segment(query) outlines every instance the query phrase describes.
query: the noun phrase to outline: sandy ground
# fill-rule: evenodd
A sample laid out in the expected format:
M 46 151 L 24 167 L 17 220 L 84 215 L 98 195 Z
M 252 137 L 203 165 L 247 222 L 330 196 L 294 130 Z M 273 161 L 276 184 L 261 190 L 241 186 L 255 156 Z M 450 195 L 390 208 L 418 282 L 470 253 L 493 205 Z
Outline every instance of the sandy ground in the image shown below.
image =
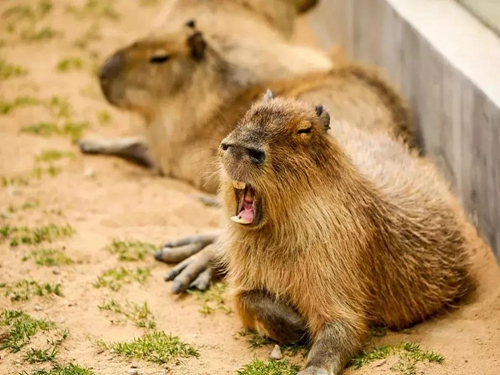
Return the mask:
M 76 263 L 62 267 L 56 272 L 50 267 L 37 266 L 32 260 L 23 261 L 34 246 L 9 247 L 9 241 L 0 239 L 0 283 L 13 283 L 22 279 L 62 284 L 63 297 L 34 297 L 26 302 L 12 302 L 1 294 L 0 308 L 21 309 L 36 317 L 49 318 L 72 332 L 59 355 L 60 362 L 74 362 L 92 369 L 97 374 L 125 374 L 132 365 L 137 366 L 141 374 L 164 374 L 166 367 L 139 361 L 128 361 L 99 350 L 92 342 L 92 338 L 102 338 L 108 341 L 129 340 L 142 334 L 143 330 L 130 325 L 113 325 L 114 316 L 100 311 L 97 306 L 108 297 L 141 304 L 147 301 L 159 329 L 177 336 L 200 349 L 200 358 L 181 361 L 168 367 L 166 374 L 231 374 L 254 358 L 267 359 L 272 345 L 250 350 L 248 340 L 237 335 L 242 328 L 235 316 L 218 311 L 205 318 L 199 311 L 201 302 L 193 296 L 177 297 L 171 294 L 169 285 L 162 281 L 169 266 L 155 262 L 151 257 L 126 267 L 150 267 L 152 275 L 144 285 L 133 283 L 125 286 L 118 292 L 95 288 L 92 284 L 103 271 L 124 265 L 114 255 L 102 249 L 114 239 L 135 239 L 157 244 L 188 234 L 210 230 L 218 225 L 218 210 L 205 207 L 193 199 L 196 190 L 181 182 L 158 177 L 146 170 L 112 158 L 82 156 L 67 137 L 57 135 L 49 137 L 20 132 L 22 127 L 43 121 L 56 121 L 46 107 L 38 105 L 21 108 L 0 116 L 0 177 L 28 176 L 28 185 L 13 183 L 0 188 L 0 226 L 38 226 L 50 224 L 69 224 L 77 230 L 74 237 L 45 246 L 64 250 Z M 140 120 L 109 107 L 100 94 L 95 77 L 95 67 L 108 53 L 143 34 L 158 11 L 158 5 L 143 6 L 138 0 L 115 0 L 115 9 L 121 15 L 117 21 L 96 15 L 76 16 L 64 10 L 67 5 L 82 5 L 79 1 L 57 0 L 53 10 L 36 23 L 38 28 L 49 26 L 60 33 L 53 39 L 27 43 L 20 35 L 34 21 L 18 20 L 13 30 L 4 17 L 0 22 L 0 59 L 27 68 L 26 76 L 0 80 L 0 99 L 9 101 L 21 96 L 31 96 L 45 101 L 55 96 L 67 99 L 70 104 L 71 121 L 87 121 L 90 125 L 84 135 L 105 137 L 137 134 L 140 130 Z M 485 248 L 476 258 L 475 270 L 480 280 L 479 288 L 466 303 L 454 311 L 417 326 L 404 333 L 391 333 L 375 344 L 406 342 L 420 343 L 422 349 L 439 352 L 445 359 L 443 364 L 418 364 L 417 374 L 484 375 L 500 375 L 500 273 L 491 253 Z M 32 175 L 33 169 L 43 164 L 34 160 L 44 150 L 71 151 L 75 157 L 53 162 L 61 171 L 56 177 L 45 173 L 40 179 Z M 22 355 L 0 350 L 0 374 L 16 374 L 39 367 L 22 362 Z M 347 374 L 388 374 L 395 361 L 391 359 L 372 363 L 358 370 L 348 369 Z M 64 73 L 56 71 L 57 62 L 70 57 L 82 58 L 83 69 Z M 90 31 L 98 35 L 84 50 L 73 43 Z M 311 44 L 311 35 L 302 19 L 297 40 Z M 16 4 L 37 5 L 36 1 L 4 1 L 0 1 L 0 13 Z M 110 114 L 109 124 L 101 125 L 98 120 L 100 110 Z M 305 360 L 299 355 L 289 360 L 302 365 Z M 28 202 L 39 202 L 34 208 L 21 208 Z

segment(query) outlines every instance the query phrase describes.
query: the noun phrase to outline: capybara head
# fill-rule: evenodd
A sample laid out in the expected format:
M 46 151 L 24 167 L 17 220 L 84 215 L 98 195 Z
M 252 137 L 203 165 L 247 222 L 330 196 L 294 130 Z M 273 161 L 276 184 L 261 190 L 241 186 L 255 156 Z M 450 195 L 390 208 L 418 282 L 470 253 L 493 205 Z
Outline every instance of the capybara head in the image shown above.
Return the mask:
M 99 78 L 102 91 L 109 102 L 121 108 L 147 114 L 158 101 L 166 96 L 172 95 L 181 90 L 204 61 L 206 49 L 206 43 L 201 32 L 196 29 L 194 21 L 189 21 L 180 31 L 160 37 L 151 37 L 140 40 L 118 51 L 106 60 L 100 71 Z
M 274 99 L 269 89 L 262 102 L 254 105 L 245 115 L 235 130 L 226 137 L 220 145 L 221 167 L 221 186 L 228 212 L 234 222 L 241 224 L 248 228 L 259 228 L 265 225 L 268 217 L 278 218 L 285 214 L 286 206 L 295 204 L 289 197 L 300 195 L 297 190 L 308 185 L 309 175 L 327 167 L 331 144 L 327 132 L 329 128 L 330 118 L 326 110 L 320 105 L 315 107 L 294 100 Z

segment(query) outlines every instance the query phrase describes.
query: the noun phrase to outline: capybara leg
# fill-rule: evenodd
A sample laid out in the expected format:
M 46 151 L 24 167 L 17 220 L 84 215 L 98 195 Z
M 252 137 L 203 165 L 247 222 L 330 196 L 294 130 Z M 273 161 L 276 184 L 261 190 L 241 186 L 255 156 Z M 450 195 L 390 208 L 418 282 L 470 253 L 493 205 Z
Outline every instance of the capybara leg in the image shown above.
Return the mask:
M 165 277 L 165 281 L 173 281 L 172 290 L 174 294 L 177 294 L 183 292 L 191 287 L 202 290 L 206 290 L 209 286 L 215 272 L 214 271 L 213 261 L 215 257 L 214 245 L 209 245 L 202 250 L 191 256 L 180 263 L 167 273 Z
M 235 300 L 238 312 L 244 323 L 248 328 L 254 329 L 259 333 L 272 339 L 282 344 L 290 344 L 299 342 L 307 337 L 307 327 L 303 319 L 293 308 L 283 301 L 272 296 L 268 292 L 259 290 L 252 290 L 243 292 L 237 295 Z
M 145 142 L 138 138 L 121 138 L 119 139 L 103 139 L 99 140 L 85 139 L 79 140 L 79 146 L 82 153 L 89 154 L 100 154 L 116 156 L 149 168 L 154 168 L 155 164 L 151 155 L 149 148 Z
M 354 326 L 344 322 L 339 321 L 325 324 L 321 330 L 311 348 L 306 366 L 298 375 L 336 375 L 340 374 L 350 359 L 358 352 L 361 347 L 361 341 L 359 332 L 354 329 Z

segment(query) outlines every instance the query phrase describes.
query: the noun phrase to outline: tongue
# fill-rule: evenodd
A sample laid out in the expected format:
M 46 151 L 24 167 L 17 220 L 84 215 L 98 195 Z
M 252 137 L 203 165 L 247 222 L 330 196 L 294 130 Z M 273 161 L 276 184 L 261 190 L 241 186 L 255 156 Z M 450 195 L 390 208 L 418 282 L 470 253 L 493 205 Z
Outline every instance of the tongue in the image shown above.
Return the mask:
M 231 220 L 237 223 L 247 225 L 253 223 L 254 219 L 254 212 L 252 203 L 247 203 L 249 202 L 244 201 L 243 206 L 241 210 L 237 216 L 235 216 L 231 217 Z
M 245 201 L 244 200 L 242 210 L 240 211 L 238 216 L 239 216 L 246 221 L 250 223 L 252 223 L 254 220 L 254 211 L 252 203 L 248 203 Z

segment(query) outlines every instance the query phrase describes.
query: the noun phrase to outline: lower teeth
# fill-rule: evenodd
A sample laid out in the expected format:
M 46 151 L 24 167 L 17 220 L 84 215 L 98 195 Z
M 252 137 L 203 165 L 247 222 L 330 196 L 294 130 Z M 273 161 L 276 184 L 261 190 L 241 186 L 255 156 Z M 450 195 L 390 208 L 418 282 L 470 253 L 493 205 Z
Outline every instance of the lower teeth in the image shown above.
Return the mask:
M 230 219 L 234 222 L 241 224 L 250 224 L 251 222 L 245 219 L 240 216 L 232 216 Z

